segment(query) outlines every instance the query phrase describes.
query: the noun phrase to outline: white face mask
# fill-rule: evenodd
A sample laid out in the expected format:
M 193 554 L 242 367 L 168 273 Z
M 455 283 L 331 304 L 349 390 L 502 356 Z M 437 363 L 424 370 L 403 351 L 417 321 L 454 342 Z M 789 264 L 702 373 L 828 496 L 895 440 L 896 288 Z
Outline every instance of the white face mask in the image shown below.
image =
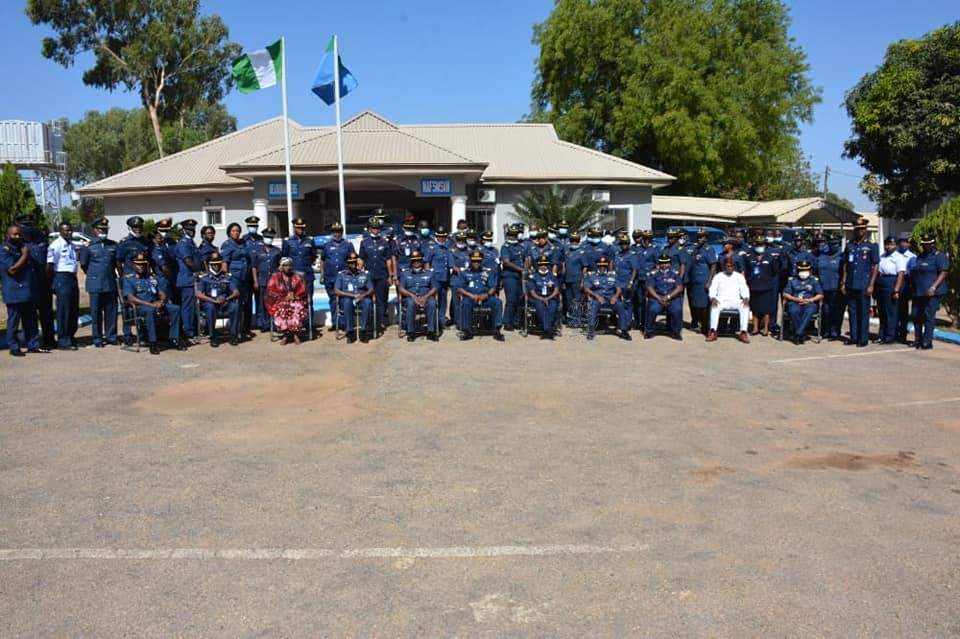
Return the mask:
M 247 228 L 247 232 L 253 234 L 255 234 L 257 230 L 257 227 L 255 226 L 249 226 L 245 228 Z
M 274 242 L 274 238 L 264 238 L 264 244 L 268 246 L 272 246 Z
M 810 274 L 810 272 L 806 271 L 798 271 L 798 276 L 801 280 L 805 280 L 809 278 Z
M 102 240 L 107 239 L 108 235 L 107 233 L 98 233 L 98 238 Z
M 540 275 L 547 275 L 547 274 L 549 271 L 549 269 L 545 268 L 540 268 L 538 272 L 539 272 Z
M 165 239 L 167 236 L 167 232 L 161 231 L 159 231 L 159 233 L 160 237 Z
M 130 232 L 133 237 L 138 238 L 142 236 L 141 232 L 137 230 L 131 229 Z
M 766 249 L 762 246 L 759 246 L 754 249 L 756 254 L 764 254 Z
M 404 236 L 410 238 L 414 237 L 415 235 L 416 234 L 412 231 L 404 231 Z
M 493 248 L 494 246 L 494 242 L 490 241 L 484 242 L 484 247 L 489 248 Z
M 552 240 L 556 239 L 556 234 L 554 233 L 548 233 L 548 239 Z
M 683 245 L 687 242 L 686 237 L 682 236 L 681 236 L 678 241 L 679 245 Z
M 209 268 L 209 272 L 214 275 L 219 273 L 219 267 L 217 266 L 210 266 Z

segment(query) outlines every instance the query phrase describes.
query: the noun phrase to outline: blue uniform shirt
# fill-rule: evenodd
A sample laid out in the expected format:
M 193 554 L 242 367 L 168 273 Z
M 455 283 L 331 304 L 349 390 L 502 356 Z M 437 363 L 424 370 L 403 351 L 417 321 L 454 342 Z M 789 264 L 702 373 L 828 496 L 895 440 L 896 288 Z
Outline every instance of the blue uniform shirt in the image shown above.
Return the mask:
M 648 274 L 656 268 L 657 259 L 660 253 L 659 249 L 653 246 L 644 247 L 635 245 L 634 250 L 635 254 L 634 263 L 634 268 L 637 272 L 637 277 L 642 280 L 646 279 Z
M 98 239 L 81 249 L 80 256 L 80 264 L 86 274 L 86 290 L 91 293 L 102 293 L 117 292 L 117 281 L 116 264 L 118 248 L 117 242 L 108 239 L 102 240 Z
M 582 266 L 589 271 L 596 271 L 596 262 L 602 255 L 612 261 L 615 256 L 614 251 L 612 247 L 602 242 L 596 243 L 587 242 L 581 245 L 583 253 L 581 259 Z
M 208 270 L 198 276 L 196 283 L 197 292 L 214 299 L 224 298 L 230 295 L 234 288 L 231 282 L 232 274 L 228 271 L 221 271 L 216 273 L 212 273 Z
M 813 266 L 822 287 L 826 291 L 837 291 L 840 287 L 840 275 L 842 267 L 842 255 L 839 250 L 831 253 L 820 253 L 814 258 Z
M 529 289 L 533 291 L 541 297 L 547 297 L 551 295 L 560 288 L 559 279 L 549 271 L 545 276 L 537 272 L 534 273 L 529 285 Z
M 476 271 L 468 268 L 461 273 L 461 282 L 458 288 L 462 288 L 474 294 L 481 294 L 486 293 L 491 289 L 496 289 L 499 285 L 499 278 L 496 270 L 490 269 L 483 269 Z
M 695 245 L 687 252 L 688 260 L 688 268 L 687 279 L 690 283 L 697 284 L 706 284 L 710 279 L 710 273 L 711 267 L 717 263 L 717 257 L 715 251 L 710 246 L 704 245 L 703 246 Z
M 232 276 L 238 281 L 247 277 L 250 269 L 250 256 L 247 245 L 241 240 L 237 242 L 231 238 L 222 243 L 220 253 L 222 258 Z
M 735 272 L 744 273 L 746 268 L 746 261 L 743 255 L 735 251 L 730 254 L 722 253 L 718 258 L 718 271 L 723 271 L 722 267 L 723 263 L 728 257 L 734 261 L 734 266 Z
M 751 290 L 762 291 L 766 291 L 778 288 L 780 271 L 778 258 L 762 254 L 753 253 L 747 261 L 746 278 Z
M 568 247 L 564 254 L 563 273 L 565 282 L 569 284 L 575 284 L 582 281 L 583 273 L 583 264 L 582 260 L 583 256 L 583 250 L 579 247 Z
M 494 247 L 480 247 L 480 251 L 483 257 L 482 268 L 499 269 L 500 266 L 499 261 L 499 251 Z
M 159 300 L 160 284 L 157 277 L 151 274 L 147 276 L 141 277 L 135 273 L 131 273 L 123 277 L 122 295 L 125 301 L 129 294 L 145 302 L 153 302 Z
M 268 284 L 270 277 L 273 273 L 279 270 L 280 255 L 281 251 L 279 247 L 261 244 L 251 251 L 251 256 L 252 260 L 251 267 L 257 270 L 258 285 L 265 286 Z
M 371 278 L 378 279 L 385 279 L 388 275 L 388 269 L 387 265 L 391 257 L 394 256 L 393 244 L 381 236 L 376 238 L 370 237 L 365 237 L 361 242 L 359 252 L 359 257 L 363 260 L 365 269 Z
M 797 277 L 790 277 L 787 282 L 784 289 L 784 293 L 802 299 L 811 299 L 824 293 L 820 283 L 816 277 L 811 276 L 804 280 Z M 796 304 L 794 301 L 790 304 Z
M 317 250 L 313 238 L 305 235 L 302 239 L 294 235 L 283 240 L 281 248 L 281 257 L 291 257 L 293 270 L 311 277 L 313 273 L 312 268 L 317 255 Z M 331 269 L 328 273 L 325 263 L 324 274 L 325 278 L 334 279 L 338 271 L 346 266 L 341 263 L 337 269 L 338 260 L 332 260 Z M 346 252 L 343 257 L 353 249 L 348 242 L 341 240 L 340 245 L 345 245 Z M 326 244 L 337 244 L 332 239 Z
M 422 269 L 418 272 L 413 271 L 412 268 L 403 273 L 400 284 L 402 288 L 419 297 L 424 295 L 434 288 L 436 289 L 434 273 L 432 270 Z
M 672 267 L 663 271 L 658 268 L 654 270 L 647 275 L 647 286 L 653 289 L 656 294 L 661 296 L 665 296 L 671 293 L 678 285 L 682 284 L 679 270 Z
M 2 289 L 4 302 L 9 305 L 29 302 L 34 298 L 36 282 L 32 261 L 28 260 L 27 264 L 15 275 L 9 274 L 8 269 L 14 265 L 21 257 L 21 248 L 7 241 L 0 245 L 0 278 L 2 278 Z
M 368 272 L 364 270 L 359 270 L 352 272 L 348 269 L 343 269 L 337 276 L 335 283 L 335 289 L 348 293 L 355 294 L 360 294 L 370 289 L 372 285 L 370 280 L 370 276 Z
M 861 242 L 851 242 L 847 244 L 843 254 L 843 260 L 846 277 L 845 283 L 848 290 L 864 290 L 869 286 L 873 266 L 879 264 L 879 250 L 877 245 L 868 241 Z
M 143 237 L 138 237 L 128 234 L 128 236 L 121 240 L 118 245 L 116 258 L 122 262 L 122 272 L 124 275 L 134 272 L 132 261 L 134 257 L 137 253 L 143 253 L 149 260 L 153 249 L 153 245 L 151 241 Z
M 590 271 L 585 275 L 583 283 L 584 288 L 592 291 L 608 299 L 613 296 L 617 288 L 617 273 L 609 270 L 603 273 L 596 271 Z
M 518 267 L 523 268 L 527 252 L 524 247 L 524 243 L 518 242 L 515 245 L 508 242 L 503 244 L 500 250 L 501 265 L 505 260 Z M 520 277 L 520 273 L 511 269 L 502 268 L 502 276 L 505 278 L 511 278 L 516 279 Z
M 415 236 L 409 237 L 403 236 L 394 241 L 394 253 L 397 258 L 397 270 L 406 269 L 410 269 L 410 257 L 414 251 L 419 251 L 423 253 L 421 240 Z
M 940 273 L 948 271 L 950 266 L 948 255 L 938 250 L 921 253 L 912 264 L 911 279 L 913 283 L 913 296 L 918 297 L 927 297 L 929 289 Z M 935 295 L 939 296 L 947 294 L 946 277 L 942 283 L 935 290 Z
M 435 278 L 438 284 L 445 284 L 449 282 L 450 276 L 451 252 L 443 244 L 435 243 L 432 247 L 428 245 L 424 258 L 427 263 L 429 263 L 434 273 Z
M 198 251 L 201 260 L 205 263 L 209 260 L 209 256 L 213 253 L 218 251 L 218 250 L 215 244 L 204 239 L 199 246 Z
M 181 287 L 189 287 L 194 285 L 195 278 L 195 274 L 203 270 L 203 265 L 201 261 L 200 253 L 192 238 L 184 236 L 177 243 L 175 249 L 177 264 L 176 286 Z M 192 270 L 186 263 L 187 258 L 191 260 L 194 266 Z
M 529 251 L 528 255 L 534 268 L 535 268 L 541 256 L 546 255 L 550 262 L 551 266 L 558 266 L 563 262 L 561 252 L 555 247 L 548 243 L 542 248 L 538 245 L 534 244 Z
M 617 251 L 614 258 L 613 264 L 614 270 L 617 273 L 616 282 L 617 287 L 626 290 L 630 285 L 633 275 L 635 260 L 635 252 L 632 246 L 624 250 Z

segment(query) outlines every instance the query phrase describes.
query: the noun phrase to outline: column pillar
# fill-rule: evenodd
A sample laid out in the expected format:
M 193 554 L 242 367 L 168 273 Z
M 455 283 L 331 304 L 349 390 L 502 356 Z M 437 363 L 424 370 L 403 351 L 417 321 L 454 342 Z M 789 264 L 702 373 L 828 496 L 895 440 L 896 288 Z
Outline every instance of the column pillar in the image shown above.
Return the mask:
M 253 214 L 260 218 L 265 227 L 269 223 L 268 218 L 268 208 L 267 210 L 268 200 L 263 198 L 255 198 L 253 201 Z
M 467 195 L 453 195 L 451 198 L 451 216 L 450 229 L 452 233 L 457 221 L 461 219 L 466 219 L 466 209 Z

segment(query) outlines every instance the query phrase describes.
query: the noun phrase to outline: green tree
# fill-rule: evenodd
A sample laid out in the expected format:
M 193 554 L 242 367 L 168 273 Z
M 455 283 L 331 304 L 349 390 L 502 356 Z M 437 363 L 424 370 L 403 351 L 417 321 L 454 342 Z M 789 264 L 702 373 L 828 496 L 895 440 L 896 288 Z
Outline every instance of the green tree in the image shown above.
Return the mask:
M 845 156 L 857 159 L 868 172 L 861 185 L 865 193 L 878 203 L 882 215 L 906 219 L 916 216 L 926 204 L 945 194 L 960 192 L 960 21 L 933 31 L 919 39 L 903 40 L 889 45 L 883 62 L 877 70 L 864 76 L 846 96 L 846 109 L 852 120 L 853 135 L 845 144 Z
M 0 227 L 2 227 L 4 240 L 6 227 L 14 222 L 20 215 L 33 215 L 38 223 L 45 222 L 40 208 L 37 204 L 34 193 L 28 183 L 23 180 L 12 163 L 8 161 L 0 173 Z
M 44 56 L 64 66 L 71 66 L 80 54 L 93 53 L 95 64 L 84 72 L 84 84 L 114 91 L 119 88 L 137 93 L 149 117 L 158 154 L 162 157 L 165 152 L 163 123 L 184 122 L 191 111 L 200 105 L 218 103 L 230 88 L 232 80 L 227 70 L 229 61 L 239 54 L 240 46 L 228 41 L 228 29 L 219 16 L 199 16 L 199 0 L 27 0 L 26 13 L 33 23 L 48 25 L 57 37 L 44 37 L 41 51 Z
M 926 232 L 932 232 L 936 235 L 938 249 L 949 254 L 951 259 L 951 264 L 947 276 L 948 293 L 943 300 L 943 306 L 951 320 L 951 327 L 960 329 L 960 258 L 960 198 L 955 198 L 923 218 L 915 227 L 913 231 L 913 238 L 919 247 L 920 234 Z
M 813 105 L 819 102 L 819 91 L 810 84 L 804 52 L 789 39 L 787 9 L 778 0 L 558 0 L 550 17 L 534 29 L 534 43 L 540 47 L 532 93 L 533 105 L 529 120 L 553 122 L 562 138 L 666 171 L 679 177 L 671 191 L 690 195 L 794 196 L 797 167 L 805 164 L 797 139 L 799 122 L 811 120 Z
M 602 203 L 593 200 L 591 196 L 580 188 L 569 193 L 556 185 L 552 185 L 545 189 L 524 192 L 514 203 L 514 211 L 519 220 L 528 225 L 535 224 L 543 228 L 549 225 L 554 225 L 565 219 L 569 223 L 571 230 L 581 230 L 595 222 L 602 208 Z

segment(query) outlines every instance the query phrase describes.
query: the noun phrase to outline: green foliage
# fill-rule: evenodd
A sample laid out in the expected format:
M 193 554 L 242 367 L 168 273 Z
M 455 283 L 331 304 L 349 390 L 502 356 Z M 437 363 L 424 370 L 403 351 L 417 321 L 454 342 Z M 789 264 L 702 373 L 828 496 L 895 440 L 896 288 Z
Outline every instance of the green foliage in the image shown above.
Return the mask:
M 33 215 L 38 225 L 44 225 L 46 221 L 40 208 L 37 204 L 34 193 L 28 183 L 23 180 L 12 163 L 8 161 L 0 173 L 0 227 L 2 227 L 3 238 L 5 238 L 6 227 L 14 222 L 16 218 L 22 215 Z
M 50 26 L 56 37 L 43 38 L 41 51 L 44 56 L 66 67 L 70 67 L 81 54 L 93 53 L 94 65 L 83 73 L 84 84 L 111 90 L 122 89 L 136 92 L 149 115 L 157 151 L 162 157 L 165 152 L 163 123 L 185 120 L 188 113 L 199 106 L 219 102 L 230 88 L 232 81 L 227 64 L 240 53 L 240 46 L 228 41 L 228 29 L 219 16 L 199 16 L 199 0 L 27 0 L 26 13 L 33 23 Z
M 549 225 L 554 225 L 565 219 L 569 224 L 571 230 L 582 230 L 595 222 L 602 208 L 602 204 L 593 200 L 589 194 L 580 189 L 568 193 L 555 184 L 545 189 L 525 192 L 514 202 L 514 210 L 517 217 L 528 226 L 534 224 L 544 228 Z
M 805 55 L 788 37 L 789 20 L 785 6 L 777 0 L 559 0 L 549 18 L 535 27 L 534 41 L 541 48 L 532 92 L 533 108 L 529 120 L 553 122 L 562 138 L 674 174 L 679 178 L 672 190 L 683 194 L 759 198 L 793 197 L 811 185 L 812 177 L 797 140 L 799 122 L 811 120 L 813 105 L 819 102 L 819 91 L 810 85 Z
M 931 32 L 919 39 L 895 42 L 888 47 L 883 63 L 877 70 L 864 76 L 846 95 L 846 109 L 853 122 L 853 136 L 845 143 L 845 156 L 857 159 L 868 172 L 860 187 L 877 203 L 883 215 L 905 219 L 917 216 L 926 204 L 948 193 L 960 191 L 960 21 Z
M 154 145 L 149 116 L 144 109 L 129 110 L 114 108 L 106 112 L 88 111 L 82 120 L 67 125 L 64 135 L 64 149 L 69 160 L 67 170 L 69 181 L 84 184 L 99 180 L 156 159 L 160 157 Z M 166 153 L 174 153 L 221 136 L 236 130 L 236 120 L 220 103 L 212 105 L 202 105 L 190 111 L 183 120 L 164 125 L 164 145 Z
M 913 239 L 919 247 L 919 235 L 924 232 L 932 232 L 936 235 L 938 249 L 945 252 L 950 256 L 951 264 L 947 276 L 948 292 L 943 301 L 943 306 L 950 317 L 954 328 L 960 328 L 960 198 L 955 198 L 923 218 L 915 227 L 913 231 Z

